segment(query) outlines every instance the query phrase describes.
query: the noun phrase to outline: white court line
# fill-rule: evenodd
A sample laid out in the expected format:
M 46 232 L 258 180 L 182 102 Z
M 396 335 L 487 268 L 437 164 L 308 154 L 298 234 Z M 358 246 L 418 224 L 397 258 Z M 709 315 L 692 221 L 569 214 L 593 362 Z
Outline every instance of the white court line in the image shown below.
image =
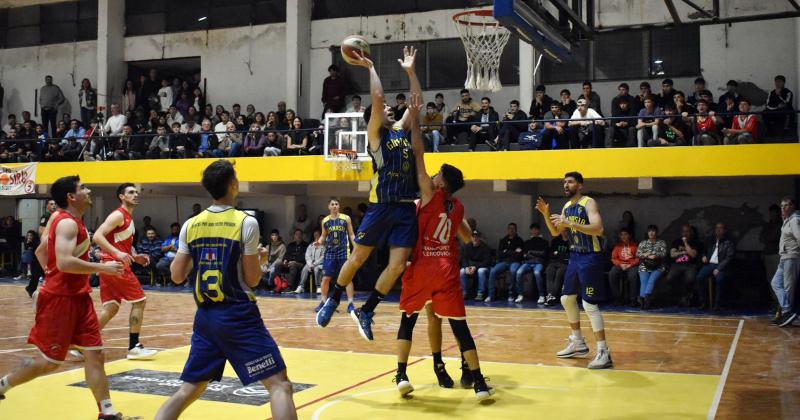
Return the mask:
M 737 331 L 731 345 L 718 385 L 714 398 L 708 412 L 707 419 L 712 420 L 715 418 L 719 405 L 723 391 L 733 360 L 736 349 L 741 333 L 744 322 L 745 321 L 740 319 Z
M 716 321 L 728 321 L 735 322 L 741 318 L 735 318 L 708 316 L 680 315 L 662 315 L 642 312 L 638 313 L 603 311 L 604 316 L 630 316 L 653 318 L 691 319 L 695 320 Z M 498 312 L 509 312 L 529 314 L 538 313 L 550 313 L 563 314 L 561 310 L 553 310 L 534 308 L 504 308 L 468 306 L 466 307 L 468 312 L 471 310 L 484 310 Z
M 649 325 L 670 326 L 701 327 L 706 328 L 710 325 L 678 323 L 664 323 L 654 322 L 632 321 L 610 320 L 604 320 L 608 324 L 626 324 Z M 468 319 L 511 319 L 518 320 L 521 318 L 512 316 L 504 317 L 476 315 L 471 315 Z M 523 320 L 538 320 L 564 322 L 566 319 L 562 315 L 561 317 L 527 317 Z M 725 326 L 727 325 L 720 326 L 714 325 L 713 328 L 728 328 L 733 329 L 738 328 L 735 326 Z M 582 314 L 581 318 L 588 320 L 588 316 Z M 605 317 L 608 313 L 604 313 Z

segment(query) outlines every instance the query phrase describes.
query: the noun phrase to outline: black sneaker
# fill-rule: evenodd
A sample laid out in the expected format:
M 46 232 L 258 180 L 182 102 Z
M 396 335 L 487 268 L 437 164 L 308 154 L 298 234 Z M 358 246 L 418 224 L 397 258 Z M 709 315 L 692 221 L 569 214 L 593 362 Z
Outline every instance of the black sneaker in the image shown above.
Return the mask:
M 401 396 L 405 396 L 410 393 L 414 391 L 414 389 L 409 380 L 406 373 L 397 373 L 393 381 L 393 382 L 397 384 L 397 388 L 401 395 Z
M 797 314 L 792 312 L 793 313 L 785 313 L 781 318 L 778 324 L 779 327 L 784 327 L 789 325 L 797 318 Z
M 474 389 L 476 396 L 477 401 L 481 402 L 489 400 L 493 400 L 492 396 L 495 394 L 495 390 L 486 383 L 485 378 L 481 377 L 476 379 L 474 385 Z
M 472 372 L 470 370 L 466 365 L 462 364 L 461 368 L 462 374 L 460 381 L 461 386 L 464 388 L 472 388 L 474 383 Z
M 440 387 L 445 388 L 453 388 L 454 384 L 453 380 L 448 373 L 445 368 L 445 364 L 441 363 L 434 366 L 434 371 L 437 377 L 438 383 Z
M 782 318 L 782 314 L 781 310 L 777 310 L 775 314 L 772 320 L 771 319 L 771 324 L 777 326 Z

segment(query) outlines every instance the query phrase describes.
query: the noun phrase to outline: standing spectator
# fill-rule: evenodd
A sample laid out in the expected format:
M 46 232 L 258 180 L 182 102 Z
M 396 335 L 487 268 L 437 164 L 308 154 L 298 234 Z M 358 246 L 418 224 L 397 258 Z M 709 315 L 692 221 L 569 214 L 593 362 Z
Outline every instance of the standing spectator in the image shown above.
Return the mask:
M 779 243 L 779 252 L 780 258 L 777 270 L 772 280 L 772 286 L 781 307 L 781 314 L 774 322 L 777 326 L 784 327 L 789 325 L 797 318 L 796 295 L 797 280 L 800 275 L 800 213 L 796 208 L 796 202 L 791 197 L 784 197 L 780 204 L 783 221 Z
M 202 93 L 201 89 L 199 87 L 195 87 L 192 92 L 192 105 L 195 109 L 195 111 L 199 110 L 203 110 L 205 107 L 205 100 Z
M 758 129 L 757 127 L 758 123 L 755 115 L 749 114 L 751 102 L 745 98 L 740 98 L 738 107 L 742 115 L 737 115 L 733 117 L 732 127 L 723 129 L 723 133 L 725 137 L 724 144 L 752 144 L 756 142 Z
M 134 109 L 138 109 L 149 110 L 148 101 L 148 97 L 151 91 L 148 80 L 146 75 L 143 74 L 138 77 L 138 82 L 136 85 L 136 91 L 135 104 Z
M 497 284 L 500 275 L 507 272 L 511 274 L 507 282 L 508 286 L 508 301 L 512 303 L 515 299 L 515 284 L 513 276 L 519 268 L 522 259 L 523 243 L 522 239 L 517 234 L 517 227 L 516 223 L 509 223 L 507 226 L 507 235 L 500 239 L 498 249 L 498 262 L 494 265 L 490 271 L 489 280 L 489 292 L 487 298 L 483 301 L 487 303 L 492 302 L 493 292 Z
M 696 278 L 698 291 L 700 298 L 700 309 L 706 309 L 710 306 L 712 311 L 718 312 L 724 283 L 729 274 L 731 268 L 731 264 L 735 255 L 735 247 L 733 242 L 726 238 L 726 225 L 720 222 L 715 225 L 714 236 L 702 257 L 702 267 L 699 271 Z M 713 304 L 709 304 L 708 299 L 708 286 L 706 282 L 709 277 L 713 277 L 715 281 L 714 298 Z
M 362 99 L 360 95 L 353 95 L 351 99 L 351 103 L 349 107 L 347 108 L 346 112 L 357 112 L 362 113 L 364 112 L 366 108 L 362 105 Z
M 243 141 L 243 156 L 263 156 L 265 143 L 265 138 L 259 127 L 258 123 L 254 121 L 251 125 L 250 128 Z
M 778 253 L 782 225 L 781 208 L 775 204 L 771 204 L 768 210 L 768 221 L 762 225 L 762 229 L 759 237 L 761 243 L 765 245 L 762 250 L 762 257 L 765 268 L 767 281 L 771 284 L 779 263 L 780 257 Z M 776 319 L 780 316 L 781 309 L 774 292 L 770 286 L 769 293 L 773 311 Z
M 527 119 L 527 115 L 519 107 L 519 101 L 513 100 L 509 104 L 509 109 L 504 115 L 503 119 L 504 123 L 501 125 L 495 141 L 489 140 L 485 143 L 494 150 L 509 150 L 511 141 L 517 141 L 519 136 L 526 128 L 526 124 L 512 121 L 523 121 Z M 474 144 L 471 143 L 470 150 L 474 150 Z
M 249 125 L 255 121 L 255 116 L 256 112 L 255 107 L 253 104 L 248 104 L 246 107 L 245 124 L 249 126 Z M 262 116 L 263 118 L 263 113 Z
M 645 107 L 645 100 L 652 95 L 651 87 L 648 81 L 644 81 L 640 83 L 639 92 L 634 100 L 633 107 L 634 111 L 638 112 Z M 655 106 L 655 99 L 654 104 Z
M 676 92 L 673 88 L 673 79 L 665 79 L 662 83 L 662 93 L 656 96 L 657 106 L 663 108 L 669 104 L 674 104 L 673 98 Z
M 268 289 L 272 288 L 279 293 L 283 288 L 283 284 L 275 285 L 275 277 L 281 274 L 281 267 L 283 267 L 283 260 L 286 253 L 286 247 L 277 229 L 273 229 L 270 233 L 270 242 L 266 248 L 261 247 L 258 254 L 267 256 L 266 262 L 261 265 L 262 279 L 262 285 Z
M 202 130 L 202 125 L 196 123 L 196 120 L 190 119 L 184 122 L 181 126 L 181 132 L 187 134 L 199 134 Z M 210 123 L 209 126 L 210 129 Z
M 602 116 L 603 114 L 601 108 L 601 98 L 597 93 L 592 90 L 592 83 L 589 81 L 585 81 L 582 86 L 582 94 L 578 98 L 578 103 L 580 99 L 584 99 L 588 102 L 588 106 Z
M 161 79 L 161 86 L 157 93 L 159 99 L 160 109 L 161 112 L 165 112 L 171 108 L 174 102 L 173 89 L 169 85 L 169 81 L 166 79 Z
M 184 120 L 183 115 L 178 112 L 176 107 L 173 105 L 168 108 L 167 120 L 166 121 L 168 125 L 172 126 L 174 123 L 183 124 Z
M 302 119 L 299 117 L 294 117 L 293 122 L 293 130 L 289 131 L 285 136 L 286 148 L 284 155 L 303 155 L 307 154 L 308 140 L 308 135 L 306 130 L 302 130 Z
M 45 77 L 45 85 L 40 88 L 39 95 L 39 102 L 42 118 L 42 124 L 47 128 L 49 133 L 54 133 L 56 130 L 56 121 L 58 117 L 58 108 L 65 102 L 65 98 L 59 86 L 53 84 L 53 78 L 50 74 Z
M 629 85 L 626 83 L 621 83 L 618 87 L 618 95 L 613 98 L 611 104 L 611 111 L 612 117 L 622 113 L 621 110 L 621 102 L 626 101 L 627 103 L 627 109 L 631 109 L 634 102 L 634 97 L 629 94 Z
M 91 85 L 89 79 L 84 78 L 81 83 L 81 88 L 79 92 L 79 102 L 82 127 L 88 127 L 91 120 L 95 118 L 97 106 L 97 91 Z
M 655 98 L 651 95 L 644 99 L 644 106 L 639 112 L 638 117 L 638 121 L 636 126 L 638 147 L 644 147 L 649 140 L 656 139 L 658 138 L 658 132 L 661 119 L 662 110 L 656 107 Z
M 553 101 L 560 103 L 560 109 L 566 113 L 567 115 L 571 115 L 577 108 L 577 103 L 571 99 L 571 92 L 567 89 L 562 89 L 560 92 L 559 101 Z M 551 111 L 552 109 L 552 103 L 551 105 Z
M 179 238 L 181 226 L 177 223 L 172 223 L 170 226 L 170 235 L 165 238 L 161 245 L 161 250 L 163 257 L 157 261 L 156 268 L 157 272 L 165 276 L 170 276 L 170 266 L 177 252 L 179 244 Z
M 302 234 L 302 240 L 308 242 L 305 238 L 311 238 L 312 233 L 315 226 L 313 224 L 311 219 L 308 215 L 307 206 L 304 204 L 299 204 L 297 208 L 297 214 L 292 226 L 293 229 L 299 229 Z
M 430 149 L 434 152 L 439 152 L 439 146 L 442 136 L 442 128 L 443 116 L 437 111 L 435 102 L 428 102 L 426 106 L 426 113 L 422 116 L 421 131 L 427 146 L 430 145 Z
M 595 137 L 602 138 L 602 128 L 597 128 L 597 126 L 604 126 L 605 122 L 600 114 L 594 109 L 590 107 L 586 99 L 578 99 L 578 108 L 572 115 L 569 124 L 571 128 L 572 138 L 571 149 L 586 148 L 592 148 L 595 144 Z
M 7 118 L 7 122 L 4 126 L 3 124 L 2 131 L 7 135 L 11 134 L 10 133 L 11 129 L 14 129 L 17 123 L 15 114 L 9 114 Z
M 480 110 L 480 106 L 473 102 L 468 89 L 462 89 L 460 92 L 461 101 L 452 109 L 451 116 L 447 119 L 446 123 L 463 123 L 473 121 L 475 117 Z M 464 143 L 468 136 L 469 130 L 467 125 L 463 124 L 447 126 L 447 134 L 453 144 Z
M 281 156 L 283 148 L 281 141 L 281 137 L 274 131 L 267 131 L 265 137 L 266 139 L 263 156 Z
M 391 107 L 392 112 L 394 113 L 394 117 L 396 121 L 400 121 L 407 109 L 406 96 L 402 93 L 398 93 L 395 98 L 396 102 L 395 106 Z
M 18 269 L 18 276 L 13 279 L 16 280 L 29 280 L 36 271 L 33 266 L 36 262 L 36 258 L 34 254 L 36 249 L 39 245 L 39 237 L 35 230 L 29 230 L 26 234 Z
M 631 107 L 631 102 L 625 97 L 615 97 L 612 103 L 612 117 L 620 117 L 624 119 L 610 120 L 610 126 L 606 131 L 606 147 L 636 147 L 636 135 L 637 113 Z
M 305 257 L 305 264 L 301 270 L 300 281 L 294 293 L 299 294 L 304 293 L 309 276 L 313 273 L 316 288 L 319 288 L 321 280 L 323 276 L 323 262 L 325 250 L 324 243 L 316 246 L 311 245 L 306 248 Z M 315 228 L 313 232 L 313 240 L 312 244 L 316 244 L 322 234 L 319 228 Z
M 550 110 L 545 116 L 543 139 L 541 149 L 569 149 L 569 128 L 567 124 L 569 120 L 569 115 L 561 109 L 562 104 L 558 102 L 552 102 Z
M 545 301 L 545 306 L 554 306 L 558 304 L 563 287 L 564 278 L 569 257 L 569 233 L 566 229 L 561 232 L 559 236 L 552 238 L 548 251 L 548 263 L 545 271 L 547 294 Z
M 477 142 L 487 143 L 491 146 L 496 136 L 497 122 L 499 118 L 498 114 L 491 105 L 491 100 L 487 97 L 483 97 L 480 102 L 481 106 L 480 110 L 473 120 L 476 124 L 469 125 L 469 150 L 474 152 Z M 509 147 L 506 143 L 504 147 Z
M 669 103 L 664 109 L 662 123 L 659 127 L 659 133 L 657 139 L 652 139 L 647 142 L 647 147 L 664 146 L 684 146 L 688 145 L 691 134 L 690 128 L 685 124 L 682 117 L 678 115 L 674 104 Z
M 471 237 L 471 241 L 463 246 L 460 258 L 460 275 L 462 290 L 465 299 L 468 295 L 470 290 L 469 283 L 469 279 L 477 280 L 477 292 L 475 298 L 476 301 L 483 301 L 486 290 L 489 271 L 491 263 L 491 251 L 488 246 L 483 242 L 479 231 L 473 229 Z
M 275 112 L 279 126 L 281 122 L 286 120 L 287 106 L 285 102 L 286 101 L 279 101 L 277 104 L 277 111 L 275 111 Z
M 697 266 L 700 261 L 700 257 L 703 253 L 703 245 L 696 236 L 694 227 L 687 224 L 682 226 L 681 231 L 681 237 L 673 241 L 670 251 L 670 257 L 672 261 L 667 276 L 667 281 L 671 290 L 678 289 L 679 293 L 681 306 L 687 307 L 692 305 L 695 280 L 697 273 Z
M 127 123 L 127 119 L 124 115 L 120 113 L 119 105 L 115 104 L 111 104 L 111 116 L 107 118 L 105 125 L 103 127 L 106 135 L 113 136 L 117 136 L 121 135 L 123 128 Z
M 701 92 L 706 91 L 706 82 L 703 77 L 699 77 L 694 80 L 694 90 L 691 96 L 687 98 L 687 103 L 695 108 L 697 103 L 701 98 Z
M 328 70 L 329 76 L 324 79 L 323 83 L 322 96 L 321 100 L 323 104 L 323 113 L 322 117 L 324 120 L 324 115 L 328 112 L 341 112 L 345 107 L 345 99 L 347 91 L 346 81 L 338 75 L 339 69 L 337 65 L 329 65 Z M 399 117 L 396 118 L 399 122 Z
M 694 118 L 693 125 L 694 134 L 693 141 L 693 145 L 715 145 L 719 144 L 719 137 L 717 125 L 722 124 L 722 120 L 716 116 L 715 111 L 709 109 L 709 102 L 702 98 L 697 104 L 697 114 Z
M 637 254 L 637 244 L 632 241 L 632 236 L 630 232 L 627 228 L 622 228 L 618 235 L 619 240 L 612 250 L 611 261 L 613 265 L 609 273 L 609 282 L 613 299 L 615 305 L 626 305 L 635 299 L 639 290 L 639 266 L 640 260 Z
M 769 94 L 766 107 L 766 111 L 770 111 L 763 116 L 767 131 L 769 136 L 774 137 L 788 135 L 792 135 L 791 130 L 795 115 L 793 113 L 794 109 L 793 104 L 794 99 L 793 94 L 789 89 L 785 88 L 786 79 L 783 75 L 779 75 L 774 78 L 775 88 Z
M 530 108 L 528 113 L 531 119 L 543 119 L 545 113 L 549 111 L 550 105 L 554 100 L 545 93 L 545 86 L 540 84 L 536 86 L 534 98 L 531 103 Z
M 530 228 L 531 237 L 523 243 L 523 252 L 522 263 L 517 270 L 515 274 L 515 281 L 517 292 L 515 303 L 520 303 L 524 300 L 523 292 L 524 290 L 523 277 L 526 273 L 532 272 L 534 277 L 537 290 L 539 296 L 537 304 L 544 304 L 546 300 L 546 288 L 545 279 L 543 273 L 545 261 L 547 254 L 548 242 L 541 237 L 541 229 L 539 223 L 531 223 Z
M 636 255 L 639 259 L 640 263 L 638 269 L 639 280 L 640 284 L 638 301 L 638 305 L 643 309 L 650 309 L 652 300 L 652 294 L 658 279 L 664 273 L 665 269 L 664 261 L 667 255 L 667 248 L 666 243 L 662 240 L 658 239 L 658 227 L 654 225 L 650 225 L 647 229 L 647 238 L 639 243 Z
M 121 109 L 121 113 L 129 112 L 133 112 L 136 107 L 136 89 L 132 80 L 128 79 L 125 83 L 122 94 Z
M 192 104 L 189 98 L 189 94 L 183 90 L 179 95 L 175 105 L 179 113 L 183 116 L 185 120 L 188 120 L 188 113 L 189 109 L 192 105 Z
M 293 241 L 286 245 L 286 250 L 285 257 L 283 261 L 284 269 L 287 272 L 288 290 L 296 290 L 299 284 L 301 270 L 302 270 L 306 263 L 305 258 L 306 250 L 310 245 L 303 240 L 303 231 L 300 229 L 295 229 L 293 233 Z
M 718 107 L 723 110 L 729 100 L 732 100 L 733 108 L 733 113 L 738 108 L 741 97 L 737 92 L 738 88 L 738 83 L 734 80 L 729 80 L 726 84 L 726 93 L 720 96 L 718 100 Z

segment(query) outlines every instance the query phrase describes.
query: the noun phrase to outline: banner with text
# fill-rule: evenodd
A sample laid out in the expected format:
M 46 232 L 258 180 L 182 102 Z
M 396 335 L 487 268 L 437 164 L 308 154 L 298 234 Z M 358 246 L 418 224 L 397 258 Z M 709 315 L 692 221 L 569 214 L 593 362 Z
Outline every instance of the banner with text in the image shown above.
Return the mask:
M 11 167 L 12 166 L 0 166 L 0 196 L 11 196 L 31 194 L 35 193 L 35 180 L 37 164 L 34 163 L 24 165 Z

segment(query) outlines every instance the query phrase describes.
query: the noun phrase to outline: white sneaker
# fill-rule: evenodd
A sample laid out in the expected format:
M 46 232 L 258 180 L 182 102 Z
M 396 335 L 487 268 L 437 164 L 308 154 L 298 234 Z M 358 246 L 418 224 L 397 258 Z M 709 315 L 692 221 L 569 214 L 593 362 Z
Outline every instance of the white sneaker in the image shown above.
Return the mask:
M 300 294 L 304 293 L 304 288 L 302 286 L 298 286 L 294 291 L 294 294 Z
M 76 349 L 72 349 L 68 351 L 68 356 L 71 362 L 82 362 L 86 361 L 84 355 L 78 350 Z
M 596 356 L 587 366 L 588 369 L 605 369 L 613 367 L 613 363 L 612 359 L 610 355 L 610 351 L 607 347 L 606 349 L 598 349 Z
M 513 296 L 509 296 L 508 299 L 507 299 L 509 303 L 513 303 L 514 302 L 514 298 Z
M 577 338 L 570 336 L 568 340 L 568 346 L 556 354 L 558 358 L 569 358 L 581 356 L 584 356 L 589 353 L 589 349 L 587 346 L 583 337 Z
M 492 301 L 492 300 L 491 296 L 486 297 L 483 301 L 485 302 L 483 303 L 491 303 Z
M 34 291 L 31 297 L 32 299 L 32 306 L 34 314 L 35 314 L 37 310 L 37 306 L 39 293 L 38 289 Z
M 546 300 L 544 296 L 540 296 L 537 301 L 537 304 L 544 304 Z
M 316 292 L 317 294 L 321 294 L 321 288 L 319 287 L 317 287 Z
M 520 303 L 523 302 L 524 298 L 522 294 L 518 295 L 514 302 L 516 303 Z
M 147 360 L 152 358 L 157 352 L 156 350 L 146 348 L 139 342 L 135 347 L 129 350 L 127 354 L 127 360 Z

